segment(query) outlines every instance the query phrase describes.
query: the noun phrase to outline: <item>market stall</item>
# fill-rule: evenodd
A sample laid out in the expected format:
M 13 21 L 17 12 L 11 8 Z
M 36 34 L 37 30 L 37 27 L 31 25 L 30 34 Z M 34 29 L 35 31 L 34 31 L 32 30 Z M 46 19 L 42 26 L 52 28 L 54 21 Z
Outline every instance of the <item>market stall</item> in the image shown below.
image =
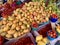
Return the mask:
M 8 1 L 4 3 L 3 1 L 4 4 L 1 4 L 0 9 L 0 45 L 54 45 L 58 44 L 59 45 L 60 43 L 60 10 L 58 6 L 60 4 L 55 2 L 57 1 L 55 0 L 51 1 L 53 0 L 22 0 L 24 1 L 20 0 L 22 1 L 12 0 L 6 0 Z

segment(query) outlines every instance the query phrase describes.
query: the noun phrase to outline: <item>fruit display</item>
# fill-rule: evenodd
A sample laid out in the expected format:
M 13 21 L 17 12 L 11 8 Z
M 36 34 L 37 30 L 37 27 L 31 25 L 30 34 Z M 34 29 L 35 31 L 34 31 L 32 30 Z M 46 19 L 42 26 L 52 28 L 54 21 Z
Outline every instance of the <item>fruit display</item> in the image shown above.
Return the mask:
M 25 3 L 25 5 L 21 8 L 23 9 L 16 9 L 17 11 L 16 10 L 14 14 L 17 15 L 19 14 L 28 19 L 27 20 L 28 22 L 29 20 L 31 24 L 34 20 L 35 21 L 38 23 L 43 23 L 48 21 L 49 19 L 49 17 L 50 15 L 46 13 L 48 12 L 44 11 L 46 9 L 37 2 L 36 3 L 32 2 L 28 2 L 30 3 Z M 38 5 L 33 5 L 33 4 L 37 4 Z M 44 4 L 43 3 L 43 5 L 44 5 Z
M 52 16 L 50 16 L 50 20 L 51 22 L 55 22 L 59 19 L 58 18 L 57 14 L 52 14 Z
M 13 0 L 8 0 L 7 2 L 3 4 L 2 8 L 2 12 L 0 9 L 0 13 L 2 17 L 2 20 L 0 20 L 0 35 L 4 37 L 2 37 L 1 37 L 0 41 L 0 45 L 3 43 L 3 39 L 1 38 L 5 37 L 4 38 L 10 41 L 16 39 L 16 40 L 11 42 L 14 42 L 7 45 L 35 45 L 34 43 L 35 41 L 36 45 L 46 45 L 50 42 L 48 39 L 54 39 L 58 37 L 58 36 L 55 30 L 52 30 L 51 26 L 51 21 L 54 22 L 58 19 L 59 19 L 58 14 L 59 16 L 58 12 L 59 14 L 58 9 L 55 3 L 51 3 L 54 1 L 50 0 L 52 1 L 50 3 L 49 0 L 48 1 L 47 3 L 47 0 L 25 0 L 24 2 L 18 1 L 17 0 L 13 2 Z M 33 34 L 33 31 L 36 31 L 38 33 L 34 33 L 39 36 L 36 36 Z M 57 28 L 57 32 L 59 32 L 60 34 L 59 27 L 57 27 Z M 32 37 L 31 39 L 31 35 L 33 35 L 35 39 L 34 41 Z M 29 36 L 26 35 L 27 34 L 30 33 L 32 34 Z M 40 26 L 42 25 L 44 24 L 44 25 L 41 29 Z M 50 22 L 49 24 L 45 24 L 48 22 Z M 25 34 L 26 36 L 27 37 L 23 37 Z M 39 35 L 38 34 L 39 32 Z M 1 41 L 2 40 L 2 43 Z
M 52 14 L 53 19 L 54 18 L 58 18 L 57 14 Z
M 45 45 L 50 41 L 46 38 L 43 38 L 43 36 L 41 35 L 37 36 L 36 39 L 37 45 Z
M 23 8 L 21 7 L 25 4 L 23 3 L 18 5 L 17 2 L 12 2 L 11 4 L 9 3 L 4 3 L 3 5 L 4 11 L 3 9 L 1 16 L 2 14 L 2 17 L 6 18 L 8 16 L 12 14 L 14 10 L 18 8 Z
M 45 6 L 45 3 L 42 3 L 43 5 L 41 6 L 41 4 L 37 2 L 29 2 L 29 3 L 25 3 L 25 5 L 24 4 L 22 8 L 18 8 L 12 12 L 12 10 L 10 6 L 10 4 L 6 3 L 6 5 L 4 6 L 6 8 L 5 11 L 3 11 L 4 13 L 2 13 L 3 15 L 2 15 L 4 18 L 0 22 L 1 26 L 0 26 L 1 28 L 0 28 L 0 33 L 3 36 L 10 39 L 10 38 L 16 38 L 20 36 L 23 34 L 27 33 L 27 32 L 29 32 L 30 29 L 31 28 L 30 25 L 32 24 L 32 22 L 37 22 L 39 24 L 39 23 L 43 23 L 49 21 L 49 17 L 52 14 L 48 13 L 48 11 L 46 11 L 44 6 Z M 11 13 L 13 14 L 11 15 Z M 9 7 L 7 8 L 7 7 Z M 8 10 L 8 9 L 10 9 Z M 7 9 L 7 10 L 6 9 Z M 8 12 L 7 12 L 8 11 Z
M 1 20 L 0 23 L 0 27 L 1 25 L 0 30 L 0 35 L 4 36 L 5 37 L 10 39 L 11 38 L 16 38 L 24 34 L 29 32 L 30 30 L 30 25 L 27 21 L 26 22 L 24 18 L 20 19 L 22 17 L 19 15 L 18 14 L 15 18 L 14 13 L 12 16 L 8 16 L 8 18 L 3 18 L 2 22 Z M 24 20 L 24 21 L 23 22 L 23 20 Z
M 52 38 L 57 38 L 57 34 L 56 31 L 52 30 L 48 31 L 48 34 L 46 34 Z
M 41 22 L 42 23 L 42 22 L 45 22 L 48 21 L 48 18 L 52 13 L 49 9 L 46 10 L 45 3 L 40 4 L 39 2 L 36 2 L 36 3 L 34 2 L 25 3 L 25 4 L 21 10 L 24 10 L 22 11 L 23 13 L 21 14 L 30 15 L 29 17 L 31 16 L 31 18 L 33 18 L 34 17 L 35 21 L 37 21 L 38 23 Z M 2 15 L 4 17 L 3 15 L 8 15 L 9 13 L 8 14 L 6 13 L 6 14 L 4 13 Z M 8 12 L 11 12 L 12 10 L 11 8 L 9 8 L 11 11 Z M 42 19 L 39 20 L 39 18 L 41 18 L 42 17 Z M 34 6 L 33 3 L 35 3 Z M 4 11 L 5 12 L 9 10 Z M 36 6 L 35 4 L 37 4 Z M 7 7 L 9 7 L 8 5 Z M 35 19 L 38 18 L 38 19 Z M 32 20 L 32 19 L 29 19 Z M 31 5 L 29 6 L 29 5 Z M 50 8 L 52 8 L 50 7 Z M 27 12 L 29 12 L 27 13 Z M 32 15 L 34 15 L 32 16 Z M 37 15 L 39 15 L 37 16 Z M 45 18 L 45 17 L 47 17 Z M 43 4 L 43 5 L 42 4 Z M 42 6 L 41 5 L 42 5 Z M 26 14 L 25 14 L 26 13 Z M 27 16 L 28 17 L 28 16 Z M 41 21 L 42 20 L 42 21 Z
M 36 22 L 32 22 L 31 26 L 32 24 L 32 27 L 37 28 L 38 27 L 38 23 Z
M 34 22 L 33 23 L 32 21 L 31 28 L 32 26 L 31 30 L 38 30 L 38 26 L 39 28 L 38 23 Z

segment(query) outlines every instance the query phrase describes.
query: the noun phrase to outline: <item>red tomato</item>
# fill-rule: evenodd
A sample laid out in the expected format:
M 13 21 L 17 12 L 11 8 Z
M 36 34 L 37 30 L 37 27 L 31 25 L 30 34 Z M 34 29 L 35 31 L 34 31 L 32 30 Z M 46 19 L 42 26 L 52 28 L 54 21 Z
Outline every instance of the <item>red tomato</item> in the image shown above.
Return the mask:
M 50 36 L 53 37 L 52 33 Z
M 2 17 L 5 18 L 9 17 L 8 16 L 6 13 L 2 13 Z
M 32 26 L 34 27 L 38 27 L 38 24 L 36 22 L 32 22 Z
M 53 32 L 49 32 L 52 34 L 53 34 Z
M 11 7 L 9 3 L 5 3 L 4 6 L 4 8 L 6 8 L 10 9 Z
M 53 19 L 54 18 L 58 18 L 57 14 L 52 14 Z

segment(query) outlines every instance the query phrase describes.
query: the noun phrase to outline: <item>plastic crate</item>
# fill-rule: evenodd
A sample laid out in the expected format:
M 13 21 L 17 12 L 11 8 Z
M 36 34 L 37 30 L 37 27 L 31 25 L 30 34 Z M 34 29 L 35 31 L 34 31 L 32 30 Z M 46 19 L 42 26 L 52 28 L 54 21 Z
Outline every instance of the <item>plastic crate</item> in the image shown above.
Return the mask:
M 34 30 L 37 31 L 40 34 L 39 31 L 43 31 L 44 30 L 44 28 L 48 27 L 48 26 L 51 26 L 49 22 L 47 22 L 43 24 L 38 27 L 38 30 Z M 34 38 L 36 37 L 37 34 L 35 34 L 33 30 L 31 32 L 33 34 Z M 46 32 L 44 32 L 46 36 Z M 49 30 L 51 27 L 49 27 Z M 48 28 L 47 29 L 48 30 Z M 41 33 L 43 33 L 41 32 Z M 45 29 L 46 30 L 46 29 Z M 42 34 L 41 35 L 42 35 Z
M 35 42 L 35 41 L 31 33 L 27 33 L 26 35 L 22 36 L 17 39 L 13 39 L 5 43 L 4 45 L 8 45 L 12 43 L 16 42 L 20 39 L 24 37 L 30 37 L 32 42 L 33 42 L 34 45 L 36 45 Z

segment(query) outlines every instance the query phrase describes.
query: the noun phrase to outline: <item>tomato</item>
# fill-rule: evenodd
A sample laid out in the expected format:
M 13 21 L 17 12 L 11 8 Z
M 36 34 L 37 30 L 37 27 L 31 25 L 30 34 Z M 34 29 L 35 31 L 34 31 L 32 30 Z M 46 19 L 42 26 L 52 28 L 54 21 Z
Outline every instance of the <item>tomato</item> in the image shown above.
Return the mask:
M 5 18 L 9 17 L 8 16 L 6 13 L 2 13 L 2 17 Z
M 57 36 L 56 31 L 52 30 L 50 31 L 48 31 L 48 35 L 53 38 L 56 38 Z
M 11 7 L 9 3 L 5 3 L 4 8 L 6 8 L 10 9 Z
M 54 18 L 58 18 L 57 14 L 52 14 L 53 19 Z
M 36 22 L 32 22 L 32 26 L 34 27 L 38 27 L 38 24 Z

